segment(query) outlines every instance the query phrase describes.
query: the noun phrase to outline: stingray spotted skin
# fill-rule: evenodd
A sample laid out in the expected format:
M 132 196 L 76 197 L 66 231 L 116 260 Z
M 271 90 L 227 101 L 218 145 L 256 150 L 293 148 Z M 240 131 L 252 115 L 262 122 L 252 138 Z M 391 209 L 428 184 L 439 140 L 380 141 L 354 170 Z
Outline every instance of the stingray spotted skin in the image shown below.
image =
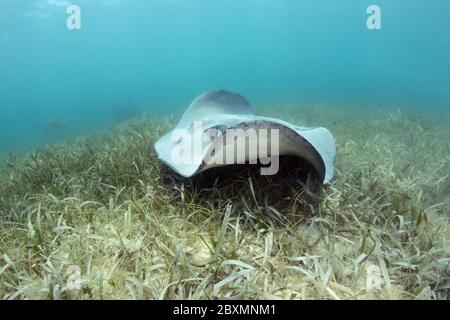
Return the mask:
M 222 131 L 229 129 L 246 129 L 251 128 L 256 130 L 263 129 L 277 129 L 279 133 L 279 156 L 288 155 L 301 157 L 307 161 L 314 167 L 323 183 L 329 183 L 334 173 L 334 163 L 336 152 L 335 140 L 331 133 L 325 128 L 313 128 L 299 127 L 278 119 L 254 115 L 252 105 L 241 95 L 223 90 L 205 92 L 197 97 L 188 108 L 175 128 L 163 136 L 155 143 L 154 147 L 159 159 L 179 174 L 188 178 L 213 167 L 222 166 L 205 160 L 212 149 L 218 150 L 226 145 L 226 141 L 220 145 L 214 141 L 204 141 L 201 149 L 204 154 L 198 155 L 197 160 L 181 164 L 175 163 L 171 157 L 173 148 L 183 146 L 181 139 L 174 141 L 172 134 L 175 129 L 185 129 L 192 137 L 194 134 L 194 121 L 201 121 L 203 133 L 212 128 L 218 128 Z M 247 154 L 246 160 L 254 160 L 255 155 Z M 258 148 L 265 148 L 268 146 L 258 145 Z

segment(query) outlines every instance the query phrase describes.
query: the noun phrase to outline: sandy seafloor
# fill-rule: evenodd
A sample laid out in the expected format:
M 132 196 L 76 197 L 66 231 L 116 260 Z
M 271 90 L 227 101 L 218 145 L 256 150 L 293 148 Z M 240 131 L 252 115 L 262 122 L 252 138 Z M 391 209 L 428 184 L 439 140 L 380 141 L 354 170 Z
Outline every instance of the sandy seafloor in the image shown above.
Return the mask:
M 449 299 L 449 252 L 450 168 L 450 127 L 447 121 L 429 119 L 421 115 L 400 110 L 365 111 L 314 106 L 297 106 L 259 109 L 257 113 L 281 118 L 295 124 L 328 127 L 337 139 L 336 174 L 331 184 L 315 193 L 295 185 L 284 185 L 283 179 L 255 177 L 244 173 L 222 177 L 222 181 L 204 188 L 179 180 L 158 162 L 151 147 L 155 140 L 176 123 L 177 117 L 159 118 L 145 117 L 129 121 L 98 133 L 67 139 L 32 150 L 6 156 L 1 165 L 0 200 L 0 297 L 4 299 L 204 299 L 227 298 L 258 299 L 276 298 L 289 299 Z

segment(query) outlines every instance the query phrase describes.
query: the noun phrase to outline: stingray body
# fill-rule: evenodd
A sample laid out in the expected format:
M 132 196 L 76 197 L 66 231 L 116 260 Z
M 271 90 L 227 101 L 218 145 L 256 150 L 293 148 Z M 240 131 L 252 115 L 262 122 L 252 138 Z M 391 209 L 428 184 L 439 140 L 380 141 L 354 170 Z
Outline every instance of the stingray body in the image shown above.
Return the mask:
M 313 128 L 299 127 L 278 119 L 255 115 L 251 105 L 242 95 L 222 90 L 205 92 L 197 97 L 188 108 L 175 128 L 163 136 L 156 142 L 154 147 L 159 159 L 179 174 L 188 178 L 208 169 L 219 166 L 233 164 L 226 160 L 232 159 L 234 163 L 254 163 L 258 161 L 268 164 L 280 156 L 296 156 L 308 161 L 316 171 L 322 183 L 327 183 L 333 178 L 336 149 L 334 137 L 326 128 Z M 267 133 L 272 139 L 259 134 L 262 132 Z M 243 149 L 236 153 L 235 147 Z M 200 132 L 202 139 L 197 139 Z M 227 132 L 234 132 L 231 136 Z M 245 133 L 243 135 L 235 132 Z

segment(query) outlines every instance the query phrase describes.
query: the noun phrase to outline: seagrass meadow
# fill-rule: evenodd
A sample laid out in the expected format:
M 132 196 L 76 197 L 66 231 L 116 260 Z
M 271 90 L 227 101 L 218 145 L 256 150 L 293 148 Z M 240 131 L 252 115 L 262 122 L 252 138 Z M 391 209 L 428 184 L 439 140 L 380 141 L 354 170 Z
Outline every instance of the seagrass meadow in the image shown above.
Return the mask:
M 276 110 L 276 116 L 299 125 L 321 125 L 329 127 L 337 139 L 336 175 L 331 184 L 321 189 L 285 176 L 257 176 L 248 168 L 232 169 L 224 175 L 210 174 L 201 178 L 209 183 L 180 179 L 157 161 L 152 146 L 155 140 L 176 123 L 177 117 L 163 118 L 141 117 L 97 133 L 61 141 L 34 151 L 9 156 L 2 160 L 0 181 L 0 297 L 4 299 L 352 299 L 448 299 L 450 286 L 449 214 L 450 210 L 450 126 L 443 120 L 427 119 L 423 115 L 397 110 L 370 111 L 301 105 L 291 107 L 263 108 L 257 113 L 272 116 L 270 110 Z M 367 278 L 376 277 L 379 286 L 371 286 Z

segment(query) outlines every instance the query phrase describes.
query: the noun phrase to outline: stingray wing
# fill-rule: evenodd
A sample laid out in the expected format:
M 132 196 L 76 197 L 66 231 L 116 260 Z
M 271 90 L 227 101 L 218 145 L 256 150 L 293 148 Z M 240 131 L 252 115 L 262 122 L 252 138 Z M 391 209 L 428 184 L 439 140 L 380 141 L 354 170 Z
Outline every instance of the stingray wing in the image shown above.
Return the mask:
M 178 125 L 178 126 L 183 127 L 189 126 L 194 121 L 218 114 L 231 114 L 235 115 L 254 114 L 251 104 L 241 95 L 237 93 L 230 92 L 223 90 L 218 90 L 216 91 L 210 91 L 202 94 L 195 98 L 183 115 Z

